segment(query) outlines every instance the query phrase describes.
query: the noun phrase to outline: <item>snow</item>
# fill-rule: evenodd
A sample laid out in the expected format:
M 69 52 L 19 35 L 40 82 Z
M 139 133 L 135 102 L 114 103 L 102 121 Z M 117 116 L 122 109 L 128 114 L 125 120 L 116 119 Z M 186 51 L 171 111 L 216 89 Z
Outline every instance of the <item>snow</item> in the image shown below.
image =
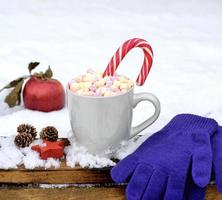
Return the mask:
M 69 138 L 70 142 L 70 146 L 65 147 L 66 161 L 67 166 L 71 167 L 80 166 L 84 168 L 100 168 L 110 166 L 114 166 L 115 162 L 111 160 L 114 158 L 121 159 L 130 153 L 140 145 L 148 136 L 143 136 L 129 141 L 130 142 L 124 141 L 122 142 L 118 151 L 106 151 L 98 155 L 93 155 L 88 152 L 86 148 L 77 144 L 74 137 Z M 33 169 L 38 167 L 42 167 L 46 169 L 54 167 L 59 169 L 61 160 L 57 159 L 50 158 L 46 160 L 42 160 L 39 155 L 36 151 L 31 150 L 31 146 L 38 144 L 39 145 L 43 145 L 42 140 L 40 139 L 35 140 L 29 147 L 19 148 L 14 145 L 14 140 L 15 136 L 11 136 L 7 137 L 2 137 L 0 141 L 0 169 L 14 169 L 21 165 L 28 169 Z
M 17 168 L 17 165 L 20 165 L 22 162 L 23 155 L 22 152 L 18 151 L 15 145 L 11 145 L 13 144 L 13 138 L 11 137 L 7 137 L 9 138 L 2 138 L 0 141 L 0 160 L 0 168 L 7 169 L 13 168 Z
M 14 136 L 9 136 L 11 137 L 5 137 L 1 138 L 0 143 L 0 169 L 13 169 L 23 164 L 25 168 L 29 169 L 33 169 L 36 167 L 41 167 L 48 168 L 53 167 L 58 168 L 60 165 L 60 161 L 57 159 L 50 158 L 46 160 L 43 160 L 40 158 L 38 153 L 32 150 L 31 151 L 31 146 L 36 144 L 40 144 L 43 142 L 40 140 L 36 140 L 30 147 L 22 148 L 17 148 L 14 144 Z
M 105 154 L 101 156 L 95 155 L 90 154 L 87 150 L 87 149 L 82 146 L 78 145 L 75 141 L 75 138 L 73 137 L 71 138 L 70 139 L 71 145 L 67 147 L 66 147 L 65 151 L 66 155 L 66 160 L 67 166 L 74 167 L 77 165 L 79 165 L 82 167 L 96 168 L 100 168 L 108 166 L 114 166 L 115 164 L 112 160 L 108 159 L 111 157 Z
M 152 1 L 143 0 L 133 1 L 124 0 L 120 1 L 102 0 L 92 1 L 88 0 L 78 1 L 65 0 L 61 1 L 54 1 L 16 0 L 12 2 L 0 0 L 0 41 L 1 45 L 0 52 L 0 88 L 13 79 L 28 73 L 27 66 L 30 61 L 40 61 L 41 65 L 36 71 L 46 69 L 49 64 L 54 72 L 56 78 L 60 80 L 64 86 L 76 75 L 84 73 L 86 69 L 104 70 L 114 52 L 125 40 L 135 37 L 145 38 L 152 45 L 154 52 L 154 62 L 148 78 L 144 86 L 135 88 L 135 92 L 152 92 L 160 99 L 162 110 L 159 119 L 151 126 L 141 133 L 146 135 L 138 139 L 139 142 L 161 128 L 175 115 L 179 113 L 192 113 L 214 118 L 220 122 L 222 118 L 222 92 L 221 88 L 222 82 L 222 28 L 221 24 L 222 18 L 222 0 L 195 0 L 179 1 L 175 0 L 169 1 L 164 0 Z M 67 108 L 49 113 L 45 113 L 24 109 L 23 105 L 10 110 L 4 102 L 4 97 L 9 91 L 0 92 L 0 136 L 14 136 L 18 125 L 23 122 L 30 123 L 40 131 L 43 126 L 54 125 L 59 131 L 59 137 L 71 137 Z M 138 48 L 129 53 L 118 69 L 118 73 L 126 75 L 131 78 L 136 79 L 143 60 L 143 54 Z M 9 166 L 3 168 L 13 168 L 22 162 L 27 163 L 23 157 L 26 152 L 16 151 L 15 147 L 10 146 L 12 153 L 6 152 L 5 145 L 10 144 L 10 139 L 0 148 L 0 167 L 6 163 L 1 160 L 11 159 L 12 161 Z M 138 124 L 152 114 L 154 108 L 146 102 L 138 105 L 134 112 L 133 126 Z M 131 140 L 128 144 L 126 141 L 119 153 L 119 157 L 123 157 L 134 150 L 138 144 Z M 82 161 L 82 166 L 88 166 L 92 160 L 95 165 L 99 165 L 97 158 L 88 156 L 86 160 Z M 33 165 L 58 167 L 58 162 L 49 160 L 48 164 L 37 163 Z M 69 165 L 72 166 L 76 164 L 76 160 L 81 160 L 81 155 L 77 158 L 70 156 Z M 35 159 L 35 155 L 27 153 L 28 160 Z M 81 148 L 75 151 L 84 152 Z M 27 164 L 28 169 L 32 167 Z M 102 159 L 105 163 L 110 163 Z
M 38 167 L 42 167 L 46 169 L 54 167 L 59 169 L 61 160 L 57 159 L 49 158 L 46 160 L 42 160 L 37 152 L 32 150 L 30 147 L 37 144 L 42 145 L 42 140 L 40 139 L 36 140 L 28 147 L 23 148 L 19 148 L 14 145 L 14 136 L 7 137 L 2 137 L 0 141 L 0 169 L 14 169 L 23 164 L 25 168 L 29 169 L 33 169 Z M 70 140 L 71 145 L 65 148 L 66 160 L 67 166 L 74 167 L 78 165 L 82 167 L 93 168 L 100 168 L 109 166 L 113 166 L 116 164 L 110 159 L 111 157 L 106 155 L 102 156 L 94 155 L 90 154 L 85 148 L 77 144 L 76 143 L 74 138 L 72 137 Z

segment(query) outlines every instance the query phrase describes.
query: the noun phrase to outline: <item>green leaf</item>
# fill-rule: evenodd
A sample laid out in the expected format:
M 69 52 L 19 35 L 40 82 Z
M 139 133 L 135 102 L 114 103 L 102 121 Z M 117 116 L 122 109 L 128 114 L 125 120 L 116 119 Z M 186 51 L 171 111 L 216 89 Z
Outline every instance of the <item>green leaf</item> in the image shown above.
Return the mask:
M 30 76 L 23 76 L 21 77 L 20 77 L 10 82 L 0 90 L 0 92 L 5 89 L 11 88 L 16 86 L 19 82 L 29 77 Z
M 15 86 L 13 90 L 6 96 L 5 101 L 7 103 L 9 107 L 13 107 L 19 104 L 20 104 L 21 96 L 20 97 L 22 89 L 22 88 L 24 81 L 22 78 Z
M 44 74 L 44 78 L 50 78 L 48 79 L 52 78 L 53 74 L 52 69 L 51 71 L 50 65 L 47 70 L 46 70 Z
M 32 63 L 29 63 L 28 68 L 30 75 L 31 73 L 31 71 L 37 67 L 40 63 L 38 62 L 31 62 Z

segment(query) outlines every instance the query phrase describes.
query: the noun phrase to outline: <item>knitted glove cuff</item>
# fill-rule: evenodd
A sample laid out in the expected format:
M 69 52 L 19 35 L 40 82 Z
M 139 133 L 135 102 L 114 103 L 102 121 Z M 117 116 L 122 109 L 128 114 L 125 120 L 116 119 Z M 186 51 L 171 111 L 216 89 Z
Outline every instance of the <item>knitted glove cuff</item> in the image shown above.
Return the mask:
M 180 115 L 176 115 L 163 129 L 167 128 L 168 129 L 184 129 L 188 131 L 192 131 L 196 129 L 203 129 L 208 133 L 211 135 L 217 130 L 218 124 L 214 119 L 202 117 L 197 115 L 189 114 L 178 114 Z

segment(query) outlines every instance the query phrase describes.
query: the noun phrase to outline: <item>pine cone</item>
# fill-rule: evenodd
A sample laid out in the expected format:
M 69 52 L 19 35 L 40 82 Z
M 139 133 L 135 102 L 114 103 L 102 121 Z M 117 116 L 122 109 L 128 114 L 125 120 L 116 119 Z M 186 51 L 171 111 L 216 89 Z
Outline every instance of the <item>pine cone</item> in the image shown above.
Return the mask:
M 41 132 L 40 133 L 40 138 L 43 139 L 50 141 L 57 141 L 58 137 L 58 132 L 56 128 L 52 126 L 48 126 L 44 128 L 43 128 Z
M 35 128 L 36 127 L 31 126 L 33 125 L 25 124 L 20 124 L 17 128 L 17 132 L 20 133 L 24 133 L 31 134 L 32 137 L 35 138 L 37 134 L 37 132 Z
M 14 142 L 16 146 L 24 148 L 25 147 L 27 147 L 32 143 L 33 139 L 32 135 L 30 134 L 25 133 L 27 132 L 22 132 L 24 133 L 20 133 L 15 137 Z
M 60 140 L 64 142 L 64 146 L 70 146 L 71 144 L 68 138 L 61 138 Z

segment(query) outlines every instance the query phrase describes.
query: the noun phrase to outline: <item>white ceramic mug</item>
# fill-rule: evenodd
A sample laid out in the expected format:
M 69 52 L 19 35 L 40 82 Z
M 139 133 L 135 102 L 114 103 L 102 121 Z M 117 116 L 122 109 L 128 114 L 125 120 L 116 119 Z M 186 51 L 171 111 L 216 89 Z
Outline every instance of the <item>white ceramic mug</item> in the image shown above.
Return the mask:
M 76 138 L 77 142 L 86 147 L 90 153 L 99 154 L 103 153 L 106 149 L 115 149 L 119 145 L 122 140 L 128 140 L 133 137 L 139 133 L 154 122 L 158 117 L 160 113 L 160 103 L 157 97 L 150 93 L 142 93 L 134 94 L 133 88 L 127 92 L 122 94 L 109 97 L 81 96 L 71 91 L 67 85 L 68 105 L 69 114 L 72 130 Z M 155 109 L 153 116 L 143 122 L 135 127 L 131 128 L 132 121 L 133 109 L 140 101 L 149 101 L 154 105 Z

